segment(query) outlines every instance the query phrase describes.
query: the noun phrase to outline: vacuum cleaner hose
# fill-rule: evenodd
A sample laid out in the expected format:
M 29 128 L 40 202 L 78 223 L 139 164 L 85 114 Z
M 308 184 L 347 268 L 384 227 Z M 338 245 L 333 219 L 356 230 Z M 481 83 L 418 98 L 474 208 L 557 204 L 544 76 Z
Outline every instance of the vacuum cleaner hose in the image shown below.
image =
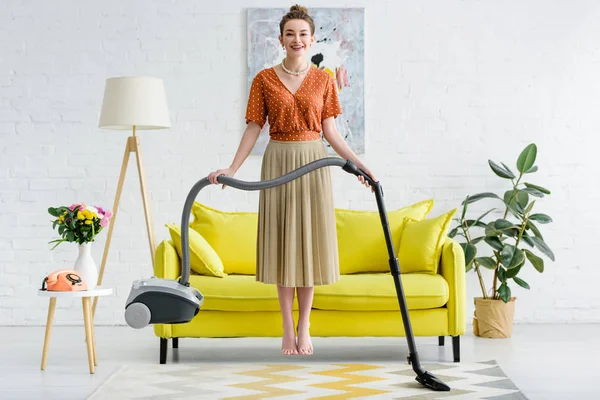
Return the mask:
M 423 368 L 420 363 L 417 351 L 401 279 L 399 263 L 394 250 L 390 230 L 383 200 L 383 192 L 381 186 L 349 160 L 344 160 L 338 157 L 328 157 L 311 162 L 295 170 L 274 179 L 256 182 L 247 182 L 225 176 L 217 176 L 217 182 L 239 189 L 248 191 L 272 188 L 289 182 L 316 169 L 328 166 L 340 166 L 344 171 L 364 178 L 374 189 L 376 200 L 385 237 L 387 250 L 390 257 L 390 270 L 393 277 L 409 349 L 409 355 L 408 360 L 417 375 L 416 380 L 425 386 L 436 391 L 450 391 L 449 386 Z M 187 196 L 183 210 L 181 224 L 182 272 L 179 283 L 189 287 L 190 267 L 189 228 L 189 220 L 192 207 L 197 195 L 202 188 L 211 184 L 207 177 L 195 183 Z
M 297 169 L 279 177 L 269 180 L 254 182 L 248 182 L 221 175 L 216 178 L 218 182 L 235 188 L 247 191 L 251 191 L 267 189 L 285 184 L 319 168 L 330 166 L 340 166 L 345 171 L 364 178 L 376 190 L 381 190 L 379 183 L 374 180 L 349 160 L 344 160 L 338 157 L 327 157 L 309 163 Z M 183 209 L 181 223 L 182 272 L 179 282 L 183 285 L 189 286 L 190 264 L 189 233 L 189 222 L 192 206 L 199 192 L 205 187 L 211 184 L 207 176 L 196 183 L 190 191 L 186 199 Z

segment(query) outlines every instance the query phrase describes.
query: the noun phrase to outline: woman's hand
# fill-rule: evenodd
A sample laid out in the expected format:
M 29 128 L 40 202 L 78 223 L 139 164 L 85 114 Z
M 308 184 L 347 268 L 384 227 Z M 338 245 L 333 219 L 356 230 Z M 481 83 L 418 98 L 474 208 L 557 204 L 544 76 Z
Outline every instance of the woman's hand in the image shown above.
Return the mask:
M 377 182 L 373 174 L 365 165 L 361 163 L 356 163 L 357 167 L 367 174 L 374 182 Z M 358 175 L 358 180 L 367 187 L 370 187 L 369 183 L 362 175 Z M 374 192 L 374 187 L 372 187 L 371 186 L 371 191 Z
M 231 177 L 233 176 L 235 172 L 230 168 L 226 168 L 224 169 L 220 169 L 216 171 L 209 173 L 208 178 L 208 179 L 211 184 L 218 184 L 217 177 L 221 175 Z M 223 189 L 227 186 L 223 184 L 222 189 Z

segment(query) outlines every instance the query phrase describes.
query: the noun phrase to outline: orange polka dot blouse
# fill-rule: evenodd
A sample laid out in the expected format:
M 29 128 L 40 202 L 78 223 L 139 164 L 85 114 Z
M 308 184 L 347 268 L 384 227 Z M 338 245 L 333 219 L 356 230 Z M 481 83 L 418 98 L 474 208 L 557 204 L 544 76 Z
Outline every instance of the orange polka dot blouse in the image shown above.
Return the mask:
M 299 89 L 293 94 L 278 77 L 273 67 L 267 68 L 259 72 L 253 80 L 249 96 L 246 114 L 246 123 L 252 121 L 256 123 L 262 128 L 268 119 L 269 125 L 269 132 L 271 139 L 282 141 L 294 141 L 320 139 L 320 134 L 322 130 L 322 121 L 330 117 L 337 117 L 342 111 L 333 77 L 326 72 L 311 66 Z

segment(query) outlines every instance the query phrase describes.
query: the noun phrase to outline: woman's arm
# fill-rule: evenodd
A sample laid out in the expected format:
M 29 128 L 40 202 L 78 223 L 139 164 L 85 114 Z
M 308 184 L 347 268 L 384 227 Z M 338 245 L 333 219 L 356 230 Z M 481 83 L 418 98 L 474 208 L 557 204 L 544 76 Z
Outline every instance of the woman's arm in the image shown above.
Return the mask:
M 233 173 L 236 173 L 251 152 L 257 141 L 261 131 L 260 127 L 256 122 L 250 121 L 247 126 L 245 130 L 242 138 L 239 145 L 235 156 L 229 168 L 231 169 Z
M 231 164 L 228 168 L 222 169 L 212 172 L 208 175 L 209 182 L 213 184 L 217 184 L 217 176 L 222 175 L 232 177 L 242 165 L 255 145 L 261 132 L 261 127 L 255 122 L 251 121 L 247 125 L 233 160 Z M 227 185 L 223 185 L 223 190 Z
M 375 181 L 377 181 L 372 173 L 353 151 L 339 133 L 336 127 L 334 117 L 330 117 L 322 121 L 323 134 L 325 138 L 338 155 L 344 159 L 352 161 L 356 166 L 362 170 Z M 361 175 L 359 179 L 365 186 L 369 186 L 368 181 L 367 183 Z

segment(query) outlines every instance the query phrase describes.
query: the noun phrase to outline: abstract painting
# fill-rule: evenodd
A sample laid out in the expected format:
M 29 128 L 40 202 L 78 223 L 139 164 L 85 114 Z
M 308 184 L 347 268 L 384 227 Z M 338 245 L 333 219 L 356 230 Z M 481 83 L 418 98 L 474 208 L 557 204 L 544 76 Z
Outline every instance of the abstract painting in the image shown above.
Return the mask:
M 337 129 L 353 151 L 358 154 L 364 153 L 365 145 L 364 74 L 364 8 L 309 8 L 308 12 L 314 20 L 316 41 L 308 51 L 308 58 L 314 66 L 329 73 L 335 79 L 343 112 L 335 121 Z M 284 8 L 249 8 L 247 16 L 248 62 L 246 100 L 248 97 L 252 81 L 257 73 L 263 69 L 279 64 L 286 55 L 279 42 L 279 23 L 288 10 Z M 267 144 L 269 125 L 267 121 L 253 150 L 252 154 L 263 154 Z M 333 149 L 325 142 L 329 154 L 334 153 Z

